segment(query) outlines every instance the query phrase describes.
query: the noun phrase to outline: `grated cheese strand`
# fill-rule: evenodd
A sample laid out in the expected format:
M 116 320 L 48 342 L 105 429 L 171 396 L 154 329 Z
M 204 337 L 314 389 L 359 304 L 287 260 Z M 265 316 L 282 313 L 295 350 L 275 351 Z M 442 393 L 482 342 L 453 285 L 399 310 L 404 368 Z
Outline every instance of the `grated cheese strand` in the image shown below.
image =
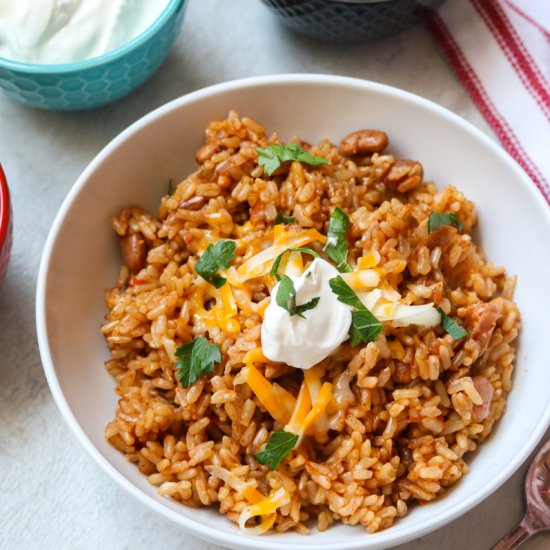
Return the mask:
M 214 465 L 208 465 L 204 467 L 209 474 L 227 483 L 230 487 L 243 496 L 252 504 L 258 503 L 266 497 L 250 484 L 245 482 L 236 476 L 230 471 L 222 467 Z
M 302 255 L 300 252 L 293 251 L 288 254 L 285 265 L 283 265 L 281 270 L 284 274 L 298 277 L 302 274 L 304 269 L 304 265 Z M 283 258 L 283 263 L 285 260 Z
M 222 467 L 208 464 L 205 468 L 209 474 L 225 482 L 233 489 L 242 496 L 252 505 L 258 505 L 267 499 L 254 487 L 250 484 L 245 482 L 237 477 L 232 472 Z M 266 514 L 261 524 L 255 528 L 244 528 L 251 534 L 260 534 L 269 530 L 273 525 L 276 519 L 277 514 L 275 512 Z M 249 519 L 248 517 L 244 523 Z
M 260 277 L 269 273 L 273 260 L 286 249 L 300 247 L 315 241 L 326 242 L 327 238 L 315 229 L 308 229 L 297 233 L 292 230 L 285 230 L 280 226 L 276 226 L 274 230 L 274 240 L 273 245 L 253 256 L 246 261 L 236 270 L 241 282 L 254 278 Z
M 326 381 L 322 386 L 318 398 L 313 405 L 313 407 L 305 418 L 302 424 L 302 434 L 305 433 L 309 426 L 314 424 L 325 410 L 332 397 L 332 384 Z
M 290 502 L 290 494 L 282 487 L 263 500 L 246 507 L 241 513 L 239 519 L 239 525 L 240 529 L 251 535 L 257 535 L 262 534 L 271 528 L 275 521 L 276 517 L 276 512 L 278 508 L 287 504 Z M 265 516 L 265 518 L 259 526 L 253 527 L 246 527 L 247 520 L 258 516 Z
M 342 273 L 341 276 L 352 289 L 375 288 L 379 284 L 381 279 L 379 270 L 375 269 L 365 269 L 346 273 Z
M 302 427 L 304 421 L 311 409 L 311 399 L 307 384 L 304 379 L 301 386 L 293 413 L 288 423 L 285 427 L 284 430 L 291 433 L 300 435 L 303 432 Z
M 284 424 L 288 422 L 294 409 L 296 402 L 294 397 L 280 386 L 272 384 L 251 364 L 245 367 L 241 371 L 245 380 L 262 404 L 273 418 Z
M 304 378 L 309 390 L 310 395 L 312 402 L 316 402 L 319 396 L 321 388 L 321 380 L 325 373 L 325 369 L 320 365 L 316 365 L 310 369 L 304 371 Z M 315 435 L 319 441 L 327 438 L 328 426 L 328 419 L 325 411 L 324 410 L 315 423 L 309 426 L 305 434 L 310 436 Z

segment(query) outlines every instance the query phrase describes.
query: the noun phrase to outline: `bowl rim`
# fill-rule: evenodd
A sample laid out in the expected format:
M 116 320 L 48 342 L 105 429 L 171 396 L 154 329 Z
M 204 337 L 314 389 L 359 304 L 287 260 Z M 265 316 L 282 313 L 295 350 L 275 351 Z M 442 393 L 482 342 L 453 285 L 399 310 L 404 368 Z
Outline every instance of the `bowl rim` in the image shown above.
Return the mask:
M 88 59 L 66 63 L 52 64 L 41 64 L 16 61 L 0 56 L 0 68 L 27 74 L 31 75 L 50 75 L 72 73 L 94 68 L 121 58 L 148 41 L 150 37 L 156 33 L 187 0 L 169 0 L 160 15 L 142 33 L 115 49 L 99 56 Z
M 336 86 L 380 93 L 424 107 L 439 116 L 445 117 L 485 144 L 522 181 L 523 189 L 545 214 L 548 226 L 550 228 L 550 207 L 532 182 L 521 168 L 498 143 L 472 124 L 451 111 L 427 99 L 396 87 L 357 78 L 333 75 L 296 73 L 250 77 L 217 84 L 186 94 L 159 107 L 137 120 L 119 134 L 98 153 L 79 177 L 64 200 L 50 230 L 42 255 L 37 282 L 36 308 L 37 335 L 42 363 L 49 386 L 60 412 L 81 444 L 94 461 L 130 494 L 150 509 L 196 536 L 220 545 L 257 550 L 288 550 L 289 543 L 273 537 L 251 537 L 244 534 L 221 531 L 181 514 L 150 496 L 120 473 L 99 451 L 87 436 L 70 409 L 57 378 L 53 360 L 48 343 L 48 332 L 46 322 L 46 287 L 52 251 L 65 218 L 78 195 L 90 176 L 103 161 L 127 139 L 137 133 L 150 122 L 172 111 L 198 100 L 232 91 L 270 85 L 303 85 Z M 550 424 L 550 402 L 529 435 L 527 442 L 511 462 L 491 477 L 488 482 L 468 497 L 439 515 L 436 522 L 432 519 L 424 520 L 395 533 L 390 529 L 371 535 L 364 535 L 348 541 L 323 543 L 317 539 L 299 546 L 305 550 L 358 550 L 366 546 L 365 536 L 371 538 L 374 548 L 389 547 L 412 540 L 442 527 L 464 514 L 489 496 L 511 477 L 532 452 Z
M 9 191 L 6 177 L 2 166 L 0 162 L 0 250 L 5 240 L 8 231 L 10 211 L 10 204 Z

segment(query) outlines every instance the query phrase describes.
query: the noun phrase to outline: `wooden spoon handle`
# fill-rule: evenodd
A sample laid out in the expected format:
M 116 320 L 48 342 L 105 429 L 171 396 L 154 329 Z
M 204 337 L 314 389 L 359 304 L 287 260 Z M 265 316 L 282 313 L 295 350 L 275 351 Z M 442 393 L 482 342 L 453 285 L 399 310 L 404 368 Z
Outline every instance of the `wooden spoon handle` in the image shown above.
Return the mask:
M 521 522 L 492 548 L 492 550 L 516 550 L 525 541 L 538 531 L 534 526 L 527 515 L 522 518 Z

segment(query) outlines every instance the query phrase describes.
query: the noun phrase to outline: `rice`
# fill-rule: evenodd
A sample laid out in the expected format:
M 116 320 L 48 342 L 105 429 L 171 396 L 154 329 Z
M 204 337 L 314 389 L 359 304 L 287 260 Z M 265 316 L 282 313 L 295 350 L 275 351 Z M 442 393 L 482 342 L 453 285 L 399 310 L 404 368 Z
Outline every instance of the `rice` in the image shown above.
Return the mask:
M 423 168 L 417 160 L 397 159 L 384 150 L 346 157 L 327 139 L 314 146 L 293 140 L 330 163 L 318 167 L 294 162 L 267 176 L 258 162 L 256 148 L 280 143 L 277 134 L 268 135 L 259 123 L 231 112 L 227 119 L 209 123 L 204 146 L 197 152 L 198 169 L 161 200 L 156 217 L 135 206 L 124 209 L 112 222 L 126 257 L 115 286 L 106 293 L 108 313 L 102 331 L 112 355 L 105 365 L 115 379 L 119 400 L 114 418 L 105 429 L 105 437 L 159 487 L 160 494 L 192 507 L 215 506 L 235 524 L 250 504 L 238 484 L 257 490 L 265 498 L 282 488 L 289 501 L 276 509 L 271 529 L 306 534 L 315 525 L 322 532 L 336 521 L 362 526 L 370 533 L 389 527 L 415 503 L 432 501 L 469 471 L 464 458 L 488 437 L 504 410 L 511 382 L 520 317 L 512 298 L 515 279 L 487 261 L 469 235 L 477 222 L 473 203 L 452 186 L 438 191 L 434 184 L 423 180 Z M 386 326 L 377 341 L 354 347 L 347 342 L 321 363 L 325 381 L 331 382 L 341 398 L 328 416 L 326 433 L 309 435 L 271 472 L 252 456 L 264 447 L 272 431 L 282 429 L 248 385 L 242 372 L 244 355 L 260 346 L 261 315 L 270 298 L 266 277 L 247 280 L 245 291 L 235 289 L 235 313 L 212 323 L 210 286 L 195 273 L 194 266 L 208 244 L 224 238 L 238 241 L 236 267 L 271 244 L 276 213 L 295 218 L 296 229 L 313 228 L 326 235 L 330 212 L 338 206 L 349 215 L 348 260 L 353 265 L 364 254 L 377 251 L 385 281 L 412 305 L 433 302 L 468 328 L 469 336 L 457 342 L 440 328 Z M 175 376 L 176 348 L 202 335 L 218 345 L 223 359 L 211 373 L 184 389 Z M 255 363 L 264 376 L 296 396 L 303 373 L 289 366 Z M 464 225 L 462 234 L 449 227 L 428 235 L 427 218 L 431 211 L 455 213 Z M 230 482 L 210 474 L 212 467 L 223 467 L 232 476 Z M 147 257 L 138 268 L 127 259 L 141 250 Z

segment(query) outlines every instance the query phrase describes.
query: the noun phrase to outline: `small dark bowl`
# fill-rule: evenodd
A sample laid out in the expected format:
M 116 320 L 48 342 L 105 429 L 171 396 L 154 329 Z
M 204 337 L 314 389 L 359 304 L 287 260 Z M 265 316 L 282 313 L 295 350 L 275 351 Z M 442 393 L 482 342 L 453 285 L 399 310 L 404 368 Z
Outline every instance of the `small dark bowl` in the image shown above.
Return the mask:
M 0 285 L 7 270 L 8 262 L 10 257 L 12 242 L 12 218 L 11 207 L 9 199 L 9 192 L 6 178 L 1 165 L 0 166 Z
M 267 5 L 283 24 L 295 31 L 313 38 L 337 42 L 350 43 L 371 40 L 394 33 L 410 25 L 419 21 L 419 14 L 422 8 L 436 4 L 439 0 L 381 0 L 377 1 L 367 0 L 261 0 Z

